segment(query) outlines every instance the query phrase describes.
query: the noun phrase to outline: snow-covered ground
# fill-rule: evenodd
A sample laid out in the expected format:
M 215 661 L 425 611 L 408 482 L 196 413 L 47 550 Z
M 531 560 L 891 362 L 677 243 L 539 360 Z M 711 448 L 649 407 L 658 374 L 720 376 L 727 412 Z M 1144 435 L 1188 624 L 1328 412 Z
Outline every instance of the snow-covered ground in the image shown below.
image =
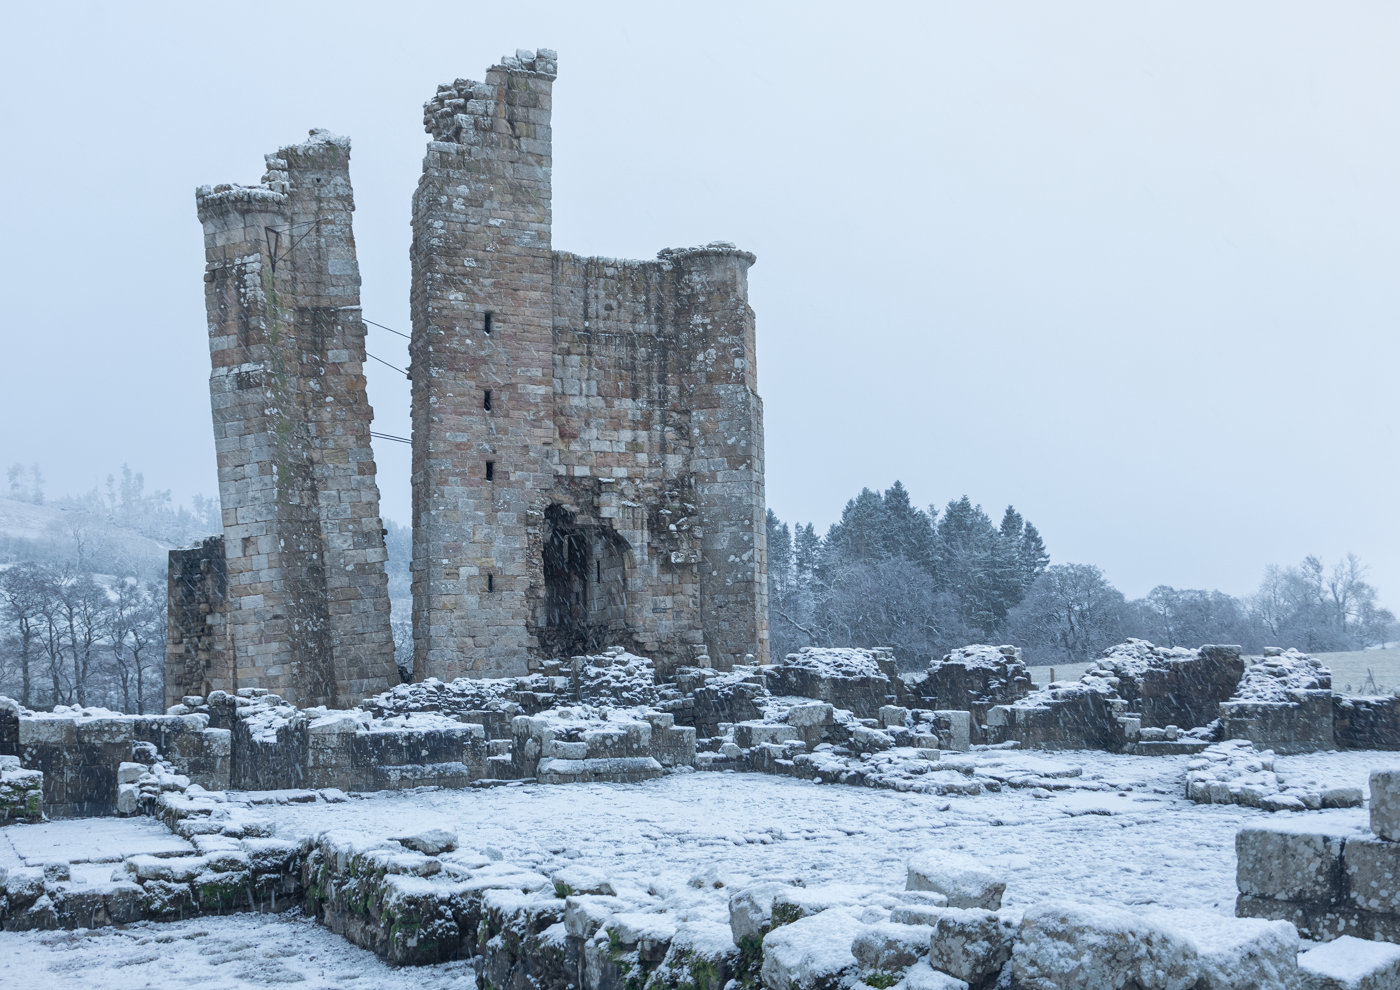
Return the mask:
M 115 928 L 0 934 L 0 985 L 10 990 L 65 990 L 69 988 L 125 990 L 203 987 L 213 990 L 240 990 L 293 984 L 300 990 L 356 990 L 476 990 L 475 973 L 465 962 L 418 968 L 394 969 L 307 918 L 295 915 L 263 916 L 244 914 L 160 924 L 143 922 L 119 930 Z
M 1065 789 L 1006 787 L 999 793 L 946 797 L 813 783 L 755 774 L 692 773 L 636 785 L 524 785 L 465 791 L 386 792 L 341 803 L 258 805 L 243 813 L 275 821 L 277 836 L 291 839 L 329 829 L 352 829 L 379 838 L 441 827 L 457 832 L 461 848 L 547 872 L 568 865 L 587 866 L 678 917 L 727 922 L 727 897 L 734 887 L 756 878 L 800 879 L 808 886 L 839 881 L 891 892 L 904 889 L 906 857 L 925 848 L 960 850 L 1006 876 L 1005 905 L 1019 908 L 1052 898 L 1232 916 L 1235 893 L 1234 835 L 1241 826 L 1270 822 L 1349 831 L 1367 826 L 1366 809 L 1273 814 L 1235 805 L 1194 805 L 1182 797 L 1187 757 L 1132 757 L 1095 752 L 1029 753 L 1011 751 L 970 754 L 979 775 L 1029 770 Z M 244 915 L 96 933 L 0 933 L 0 986 L 85 986 L 98 969 L 108 987 L 259 986 L 305 977 L 305 987 L 471 986 L 470 970 L 458 965 L 396 972 L 305 920 Z M 1277 771 L 1365 788 L 1372 768 L 1400 766 L 1400 753 L 1349 752 L 1277 758 Z M 62 858 L 61 844 L 80 848 L 84 826 L 92 832 L 91 848 L 111 846 L 114 820 L 64 824 L 63 843 L 26 840 L 21 825 L 2 830 L 11 850 L 43 849 L 45 857 Z

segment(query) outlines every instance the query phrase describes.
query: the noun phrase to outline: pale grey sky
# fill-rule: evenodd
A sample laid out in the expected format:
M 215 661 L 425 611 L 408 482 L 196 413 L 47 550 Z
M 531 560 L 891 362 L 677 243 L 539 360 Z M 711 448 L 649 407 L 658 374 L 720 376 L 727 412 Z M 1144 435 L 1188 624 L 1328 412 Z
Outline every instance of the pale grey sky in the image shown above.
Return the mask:
M 921 505 L 969 494 L 996 518 L 1009 501 L 1040 527 L 1055 560 L 1096 563 L 1131 597 L 1159 583 L 1250 592 L 1266 563 L 1361 553 L 1388 603 L 1400 602 L 1400 529 L 1395 518 L 1395 379 L 1400 313 L 1400 7 L 1382 3 L 528 4 L 30 4 L 9 9 L 3 38 L 0 281 L 5 306 L 0 364 L 0 464 L 40 461 L 54 493 L 87 488 L 125 462 L 180 498 L 216 492 L 195 185 L 259 179 L 263 156 L 321 126 L 350 136 L 365 317 L 408 332 L 409 204 L 424 150 L 420 107 L 440 82 L 472 77 L 518 46 L 559 50 L 554 116 L 554 246 L 575 252 L 648 258 L 661 248 L 729 239 L 759 255 L 751 276 L 766 419 L 768 502 L 783 518 L 828 524 L 857 490 L 902 480 Z M 391 371 L 369 367 L 377 430 L 408 436 L 408 388 Z M 385 515 L 408 523 L 408 448 L 377 444 Z M 401 364 L 403 341 L 371 327 L 370 351 Z

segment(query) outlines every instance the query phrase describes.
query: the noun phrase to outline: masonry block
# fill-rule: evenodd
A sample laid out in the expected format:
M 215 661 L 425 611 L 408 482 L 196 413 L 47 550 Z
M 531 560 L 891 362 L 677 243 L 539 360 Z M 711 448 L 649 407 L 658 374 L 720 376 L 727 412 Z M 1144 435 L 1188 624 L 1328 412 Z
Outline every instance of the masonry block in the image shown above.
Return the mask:
M 1345 840 L 1341 837 L 1322 833 L 1290 832 L 1260 828 L 1244 828 L 1236 834 L 1237 886 L 1241 894 L 1284 901 L 1310 901 L 1328 903 L 1341 897 L 1343 889 L 1342 857 Z
M 1382 838 L 1394 841 L 1400 841 L 1400 768 L 1390 770 L 1373 770 L 1369 782 L 1371 796 L 1370 815 L 1370 825 L 1373 832 Z

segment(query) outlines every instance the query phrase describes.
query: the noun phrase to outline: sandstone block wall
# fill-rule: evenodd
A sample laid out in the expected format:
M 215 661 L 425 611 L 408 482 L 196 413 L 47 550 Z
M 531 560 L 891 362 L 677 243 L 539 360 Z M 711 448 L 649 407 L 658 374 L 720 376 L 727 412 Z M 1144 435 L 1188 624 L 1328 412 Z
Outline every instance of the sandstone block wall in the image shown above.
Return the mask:
M 180 703 L 183 696 L 204 695 L 211 691 L 232 689 L 228 628 L 228 588 L 223 536 L 209 537 L 191 548 L 171 550 L 169 554 L 167 614 L 167 650 L 165 702 L 167 708 Z
M 706 654 L 717 667 L 765 657 L 767 647 L 761 404 L 756 391 L 753 314 L 747 303 L 747 271 L 754 257 L 727 245 L 662 253 L 655 262 L 624 262 L 555 252 L 551 239 L 551 118 L 554 52 L 518 52 L 487 71 L 485 81 L 444 84 L 424 109 L 430 141 L 413 209 L 412 316 L 415 678 L 523 675 L 541 660 L 621 646 L 653 658 L 663 673 Z
M 228 731 L 206 728 L 202 716 L 40 717 L 22 716 L 18 718 L 18 741 L 13 754 L 25 769 L 42 772 L 43 812 L 51 817 L 62 818 L 112 815 L 118 813 L 118 773 L 120 765 L 132 760 L 135 748 L 147 743 L 188 780 L 212 791 L 228 788 L 232 751 Z
M 304 705 L 348 705 L 395 682 L 384 542 L 369 429 L 373 414 L 364 391 L 365 327 L 360 317 L 358 269 L 354 246 L 348 140 L 314 130 L 310 140 L 269 155 L 261 185 L 201 187 L 196 196 L 206 249 L 205 293 L 212 367 L 210 385 L 222 509 L 227 603 L 226 638 L 216 630 L 214 649 L 171 654 L 171 685 L 231 691 L 250 686 L 269 688 Z M 172 582 L 184 580 L 193 560 L 184 552 L 172 560 Z M 182 621 L 175 630 L 182 636 L 191 631 Z M 209 546 L 199 565 L 214 559 Z M 172 612 L 185 605 L 173 596 Z
M 1237 833 L 1237 916 L 1283 920 L 1293 923 L 1304 936 L 1325 942 L 1344 936 L 1400 943 L 1400 892 L 1395 881 L 1400 874 L 1400 833 L 1394 827 L 1400 802 L 1400 771 L 1373 771 L 1370 781 L 1372 811 L 1370 832 L 1309 832 L 1299 829 L 1246 828 Z
M 1332 749 L 1336 746 L 1333 722 L 1333 693 L 1329 690 L 1302 690 L 1289 692 L 1290 700 L 1277 702 L 1228 701 L 1218 705 L 1223 739 L 1249 739 L 1259 748 L 1270 748 L 1283 755 Z

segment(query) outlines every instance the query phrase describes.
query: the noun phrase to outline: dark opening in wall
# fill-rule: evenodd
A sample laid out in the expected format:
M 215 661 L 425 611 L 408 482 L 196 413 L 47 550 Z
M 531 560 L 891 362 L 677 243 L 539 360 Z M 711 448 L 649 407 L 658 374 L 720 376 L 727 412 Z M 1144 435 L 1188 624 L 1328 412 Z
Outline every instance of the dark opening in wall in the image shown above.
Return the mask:
M 484 332 L 489 335 L 493 332 L 494 317 L 494 313 L 490 312 L 486 312 L 484 315 Z
M 601 583 L 601 561 L 597 560 L 595 563 L 595 580 Z
M 494 461 L 487 461 L 485 464 L 485 480 L 490 481 L 494 480 Z
M 492 411 L 492 391 L 488 389 L 484 391 L 484 398 L 483 407 L 485 411 Z
M 487 591 L 491 593 L 494 589 L 494 578 L 493 574 L 488 572 L 487 577 Z

